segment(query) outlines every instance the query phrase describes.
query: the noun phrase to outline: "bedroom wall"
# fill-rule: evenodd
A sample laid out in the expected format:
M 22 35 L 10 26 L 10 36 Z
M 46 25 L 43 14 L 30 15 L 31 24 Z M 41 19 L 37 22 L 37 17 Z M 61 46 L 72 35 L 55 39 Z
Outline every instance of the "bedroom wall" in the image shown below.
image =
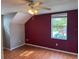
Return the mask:
M 11 50 L 21 46 L 25 44 L 25 28 L 24 23 L 28 21 L 30 17 L 31 19 L 32 15 L 28 14 L 29 13 L 18 12 L 12 20 L 10 24 L 10 34 L 11 32 L 10 36 L 11 40 L 10 38 L 10 44 L 11 42 L 10 46 Z
M 12 50 L 25 44 L 25 28 L 24 23 L 28 21 L 30 17 L 31 18 L 33 16 L 27 13 L 19 12 L 17 13 L 12 13 L 3 15 L 3 18 L 0 20 L 2 20 L 2 24 L 3 36 L 3 42 L 4 48 L 11 50 Z
M 24 30 L 24 25 L 22 24 L 11 23 L 10 26 L 10 34 L 11 32 L 10 37 L 10 48 L 11 50 L 21 46 L 25 44 L 25 40 L 24 42 L 25 36 L 24 32 L 25 28 Z
M 65 51 L 77 53 L 78 52 L 77 48 L 78 50 L 78 32 L 77 34 L 78 30 L 77 31 L 78 27 L 78 11 L 77 10 L 74 10 L 70 11 L 64 11 L 67 12 L 68 16 L 67 15 L 68 19 L 67 22 L 68 20 L 68 27 L 67 25 L 68 29 L 67 31 L 68 35 L 67 33 L 68 39 L 66 41 L 62 40 L 58 40 L 54 39 L 51 38 L 51 14 L 53 15 L 55 13 L 52 13 L 46 14 L 33 16 L 26 24 L 25 22 L 25 39 L 26 43 L 28 43 L 32 44 L 46 47 L 50 48 L 57 49 Z M 62 13 L 64 12 L 60 12 L 58 13 Z M 58 46 L 55 45 L 58 44 Z
M 3 37 L 3 44 L 4 48 L 6 48 L 10 49 L 10 23 L 16 13 L 9 13 L 11 14 L 6 14 L 2 16 L 4 17 L 1 19 L 2 23 Z

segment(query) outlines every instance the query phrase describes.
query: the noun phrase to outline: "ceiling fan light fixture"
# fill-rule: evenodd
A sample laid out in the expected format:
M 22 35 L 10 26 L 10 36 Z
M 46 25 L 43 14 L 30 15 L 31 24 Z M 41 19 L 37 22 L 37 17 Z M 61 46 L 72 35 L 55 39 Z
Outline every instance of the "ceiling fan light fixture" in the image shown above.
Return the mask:
M 29 9 L 28 12 L 29 13 L 33 15 L 36 15 L 38 12 L 38 10 Z
M 32 0 L 26 0 L 24 1 L 28 2 L 28 4 L 27 8 L 28 6 L 27 11 L 28 13 L 33 15 L 37 15 L 39 10 L 40 10 L 40 9 L 51 10 L 50 8 L 42 6 L 43 2 Z

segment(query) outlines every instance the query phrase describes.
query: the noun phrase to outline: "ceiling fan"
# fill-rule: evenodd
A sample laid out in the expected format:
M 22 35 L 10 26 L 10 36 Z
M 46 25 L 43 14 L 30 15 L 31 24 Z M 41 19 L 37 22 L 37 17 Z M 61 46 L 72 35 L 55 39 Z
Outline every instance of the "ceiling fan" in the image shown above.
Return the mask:
M 27 7 L 28 5 L 27 10 L 28 8 L 28 13 L 33 14 L 31 15 L 35 15 L 39 13 L 37 12 L 41 9 L 50 10 L 52 9 L 44 6 L 42 6 L 43 2 L 32 0 L 25 0 L 27 3 Z

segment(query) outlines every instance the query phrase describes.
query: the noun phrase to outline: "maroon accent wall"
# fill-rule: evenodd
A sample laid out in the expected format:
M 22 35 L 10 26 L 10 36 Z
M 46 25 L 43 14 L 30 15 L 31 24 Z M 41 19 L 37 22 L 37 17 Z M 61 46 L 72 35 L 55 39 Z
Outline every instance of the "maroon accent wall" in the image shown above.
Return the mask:
M 68 26 L 67 25 L 68 29 L 67 27 L 67 34 L 68 38 L 65 42 L 65 40 L 61 40 L 53 39 L 51 37 L 51 14 L 46 14 L 33 16 L 25 25 L 25 37 L 26 43 L 29 43 L 37 45 L 46 47 L 51 48 L 57 49 L 61 50 L 66 51 L 77 53 L 78 51 L 78 11 L 77 10 L 73 10 L 71 11 L 67 11 L 68 17 L 67 15 L 68 19 L 67 21 L 69 22 L 67 22 Z M 56 43 L 58 43 L 58 46 L 56 46 Z

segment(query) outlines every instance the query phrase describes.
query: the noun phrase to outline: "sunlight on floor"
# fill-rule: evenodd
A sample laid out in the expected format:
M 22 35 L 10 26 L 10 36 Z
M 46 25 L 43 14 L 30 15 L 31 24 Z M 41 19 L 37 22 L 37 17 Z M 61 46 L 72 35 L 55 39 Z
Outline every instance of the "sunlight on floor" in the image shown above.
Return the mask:
M 32 54 L 33 53 L 35 52 L 33 51 L 25 51 L 19 55 L 22 56 L 28 56 Z

